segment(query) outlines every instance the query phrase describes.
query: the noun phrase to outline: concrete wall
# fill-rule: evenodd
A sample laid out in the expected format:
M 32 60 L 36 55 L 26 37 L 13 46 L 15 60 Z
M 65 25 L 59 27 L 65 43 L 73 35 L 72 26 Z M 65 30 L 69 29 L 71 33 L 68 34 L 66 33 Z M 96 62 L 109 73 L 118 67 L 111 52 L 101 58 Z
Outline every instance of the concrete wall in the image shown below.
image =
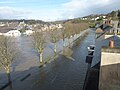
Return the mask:
M 100 72 L 99 81 L 99 90 L 120 90 L 120 48 L 103 48 L 102 47 L 101 58 Z
M 105 35 L 105 38 L 103 39 L 106 39 L 115 35 Z
M 102 52 L 101 66 L 107 65 L 116 64 L 120 63 L 120 54 L 116 53 L 112 53 Z
M 119 37 L 120 37 L 120 35 L 116 35 Z

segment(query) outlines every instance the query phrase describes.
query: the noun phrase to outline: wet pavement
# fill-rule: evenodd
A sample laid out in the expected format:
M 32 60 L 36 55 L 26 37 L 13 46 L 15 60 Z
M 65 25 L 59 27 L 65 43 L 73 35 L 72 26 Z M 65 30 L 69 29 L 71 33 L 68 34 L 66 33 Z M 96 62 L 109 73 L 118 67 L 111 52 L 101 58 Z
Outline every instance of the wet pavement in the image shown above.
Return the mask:
M 17 68 L 17 64 L 15 65 L 17 69 L 15 69 L 12 73 L 14 72 L 13 77 L 16 73 L 16 79 L 14 76 L 13 83 L 13 90 L 82 90 L 87 69 L 87 64 L 85 63 L 86 55 L 88 54 L 87 50 L 87 46 L 91 44 L 95 44 L 95 33 L 92 29 L 91 31 L 90 29 L 89 34 L 85 39 L 84 41 L 80 42 L 80 43 L 77 47 L 73 47 L 71 50 L 73 51 L 71 58 L 66 57 L 61 54 L 60 56 L 53 61 L 47 64 L 43 66 L 45 67 L 39 68 L 36 66 L 39 65 L 38 60 L 37 62 L 38 58 L 36 54 L 36 53 L 33 48 L 29 49 L 27 49 L 28 51 L 28 53 L 24 52 L 23 51 L 22 56 L 31 62 L 31 63 L 28 65 L 33 67 L 26 68 L 26 67 L 28 67 L 23 64 L 28 62 L 24 60 L 23 61 L 25 63 L 22 63 L 20 61 L 19 65 L 21 63 L 21 66 L 25 67 L 25 69 L 20 70 L 20 67 L 18 66 Z M 24 80 L 23 81 L 21 77 L 23 77 L 27 75 L 30 74 L 30 76 Z M 27 43 L 23 41 L 21 41 L 25 43 L 22 45 L 21 43 L 21 47 L 24 49 L 25 48 L 24 45 L 26 44 L 31 45 Z M 32 60 L 34 60 L 35 57 L 36 62 L 33 61 L 34 62 L 32 64 Z M 28 50 L 32 50 L 34 52 L 29 53 L 30 51 Z M 19 74 L 19 73 L 25 73 L 20 75 Z M 27 56 L 27 54 L 30 54 L 28 56 Z M 29 56 L 30 55 L 32 56 L 28 57 Z M 20 58 L 19 58 L 20 60 L 22 59 Z M 5 89 L 8 90 L 8 88 Z

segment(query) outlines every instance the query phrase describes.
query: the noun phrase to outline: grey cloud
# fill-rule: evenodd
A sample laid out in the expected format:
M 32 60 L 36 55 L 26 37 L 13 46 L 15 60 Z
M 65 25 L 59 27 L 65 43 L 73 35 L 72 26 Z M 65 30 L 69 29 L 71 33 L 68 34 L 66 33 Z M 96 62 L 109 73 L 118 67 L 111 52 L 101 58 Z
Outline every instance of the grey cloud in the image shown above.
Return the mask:
M 0 19 L 27 19 L 29 13 L 30 15 L 31 12 L 20 10 L 14 9 L 16 8 L 6 7 L 0 7 Z
M 95 14 L 108 13 L 112 11 L 112 10 L 116 10 L 120 9 L 120 4 L 119 6 L 120 0 L 72 0 L 69 2 L 64 4 L 63 7 L 65 7 L 65 10 L 63 14 L 61 15 L 65 17 L 63 18 L 68 18 L 70 16 L 76 17 L 80 17 L 85 16 L 91 14 Z

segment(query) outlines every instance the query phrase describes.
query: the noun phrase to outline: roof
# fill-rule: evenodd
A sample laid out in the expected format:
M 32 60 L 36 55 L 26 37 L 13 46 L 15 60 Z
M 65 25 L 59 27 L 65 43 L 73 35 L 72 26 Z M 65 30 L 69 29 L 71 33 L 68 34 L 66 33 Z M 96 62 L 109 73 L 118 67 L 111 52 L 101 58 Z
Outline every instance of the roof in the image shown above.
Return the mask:
M 114 41 L 114 46 L 116 47 L 120 47 L 120 37 L 119 37 L 115 35 L 113 35 L 113 36 L 106 39 L 104 39 L 104 35 L 103 34 L 100 38 L 96 39 L 95 47 L 96 45 L 94 53 L 94 57 L 92 61 L 92 67 L 100 61 L 101 55 L 101 48 L 104 47 L 108 47 L 109 46 L 109 42 L 110 40 Z
M 109 43 L 110 40 L 114 41 L 114 46 L 116 47 L 120 46 L 120 37 L 119 37 L 116 35 L 113 36 L 106 39 L 105 38 L 105 42 Z
M 8 27 L 0 27 L 0 33 L 6 33 L 14 28 Z
M 99 26 L 99 28 L 103 29 L 107 26 L 105 24 L 101 24 L 103 25 Z
M 96 42 L 96 46 L 94 54 L 94 57 L 92 62 L 92 66 L 89 71 L 86 79 L 85 86 L 84 85 L 85 89 L 83 90 L 98 90 L 99 84 L 99 77 L 100 73 L 99 75 L 100 65 L 101 51 L 102 46 L 108 46 L 109 45 L 109 41 L 111 40 L 114 41 L 114 46 L 116 47 L 120 46 L 120 37 L 116 36 L 118 35 L 113 35 L 115 36 L 109 37 L 110 38 L 100 40 Z M 114 66 L 116 67 L 119 65 Z M 104 35 L 101 36 L 104 37 Z M 119 53 L 119 50 L 118 51 Z
M 97 30 L 96 28 L 96 32 L 104 30 L 103 31 L 103 32 L 100 33 L 102 34 L 98 33 L 99 34 L 101 34 L 97 36 L 97 38 L 101 37 L 102 36 L 106 33 L 108 32 L 106 31 L 110 31 L 111 27 L 112 28 L 114 27 L 104 24 L 102 24 Z M 102 30 L 100 30 L 101 28 Z
M 96 33 L 103 33 L 103 30 L 101 28 L 97 28 L 96 31 Z
M 110 30 L 112 27 L 112 26 L 104 24 L 103 24 L 98 28 L 100 28 L 104 31 Z

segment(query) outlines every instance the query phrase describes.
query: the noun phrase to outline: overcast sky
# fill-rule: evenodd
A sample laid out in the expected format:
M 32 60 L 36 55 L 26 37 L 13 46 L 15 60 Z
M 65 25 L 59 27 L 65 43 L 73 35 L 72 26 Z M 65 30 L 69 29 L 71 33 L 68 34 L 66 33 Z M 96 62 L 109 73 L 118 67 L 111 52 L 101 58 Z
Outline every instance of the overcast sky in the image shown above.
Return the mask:
M 113 11 L 111 10 L 116 10 L 120 9 L 120 0 L 0 0 L 0 19 L 37 19 L 47 21 L 59 20 L 64 19 L 69 19 L 79 17 L 85 16 L 90 14 L 94 14 L 107 13 Z

